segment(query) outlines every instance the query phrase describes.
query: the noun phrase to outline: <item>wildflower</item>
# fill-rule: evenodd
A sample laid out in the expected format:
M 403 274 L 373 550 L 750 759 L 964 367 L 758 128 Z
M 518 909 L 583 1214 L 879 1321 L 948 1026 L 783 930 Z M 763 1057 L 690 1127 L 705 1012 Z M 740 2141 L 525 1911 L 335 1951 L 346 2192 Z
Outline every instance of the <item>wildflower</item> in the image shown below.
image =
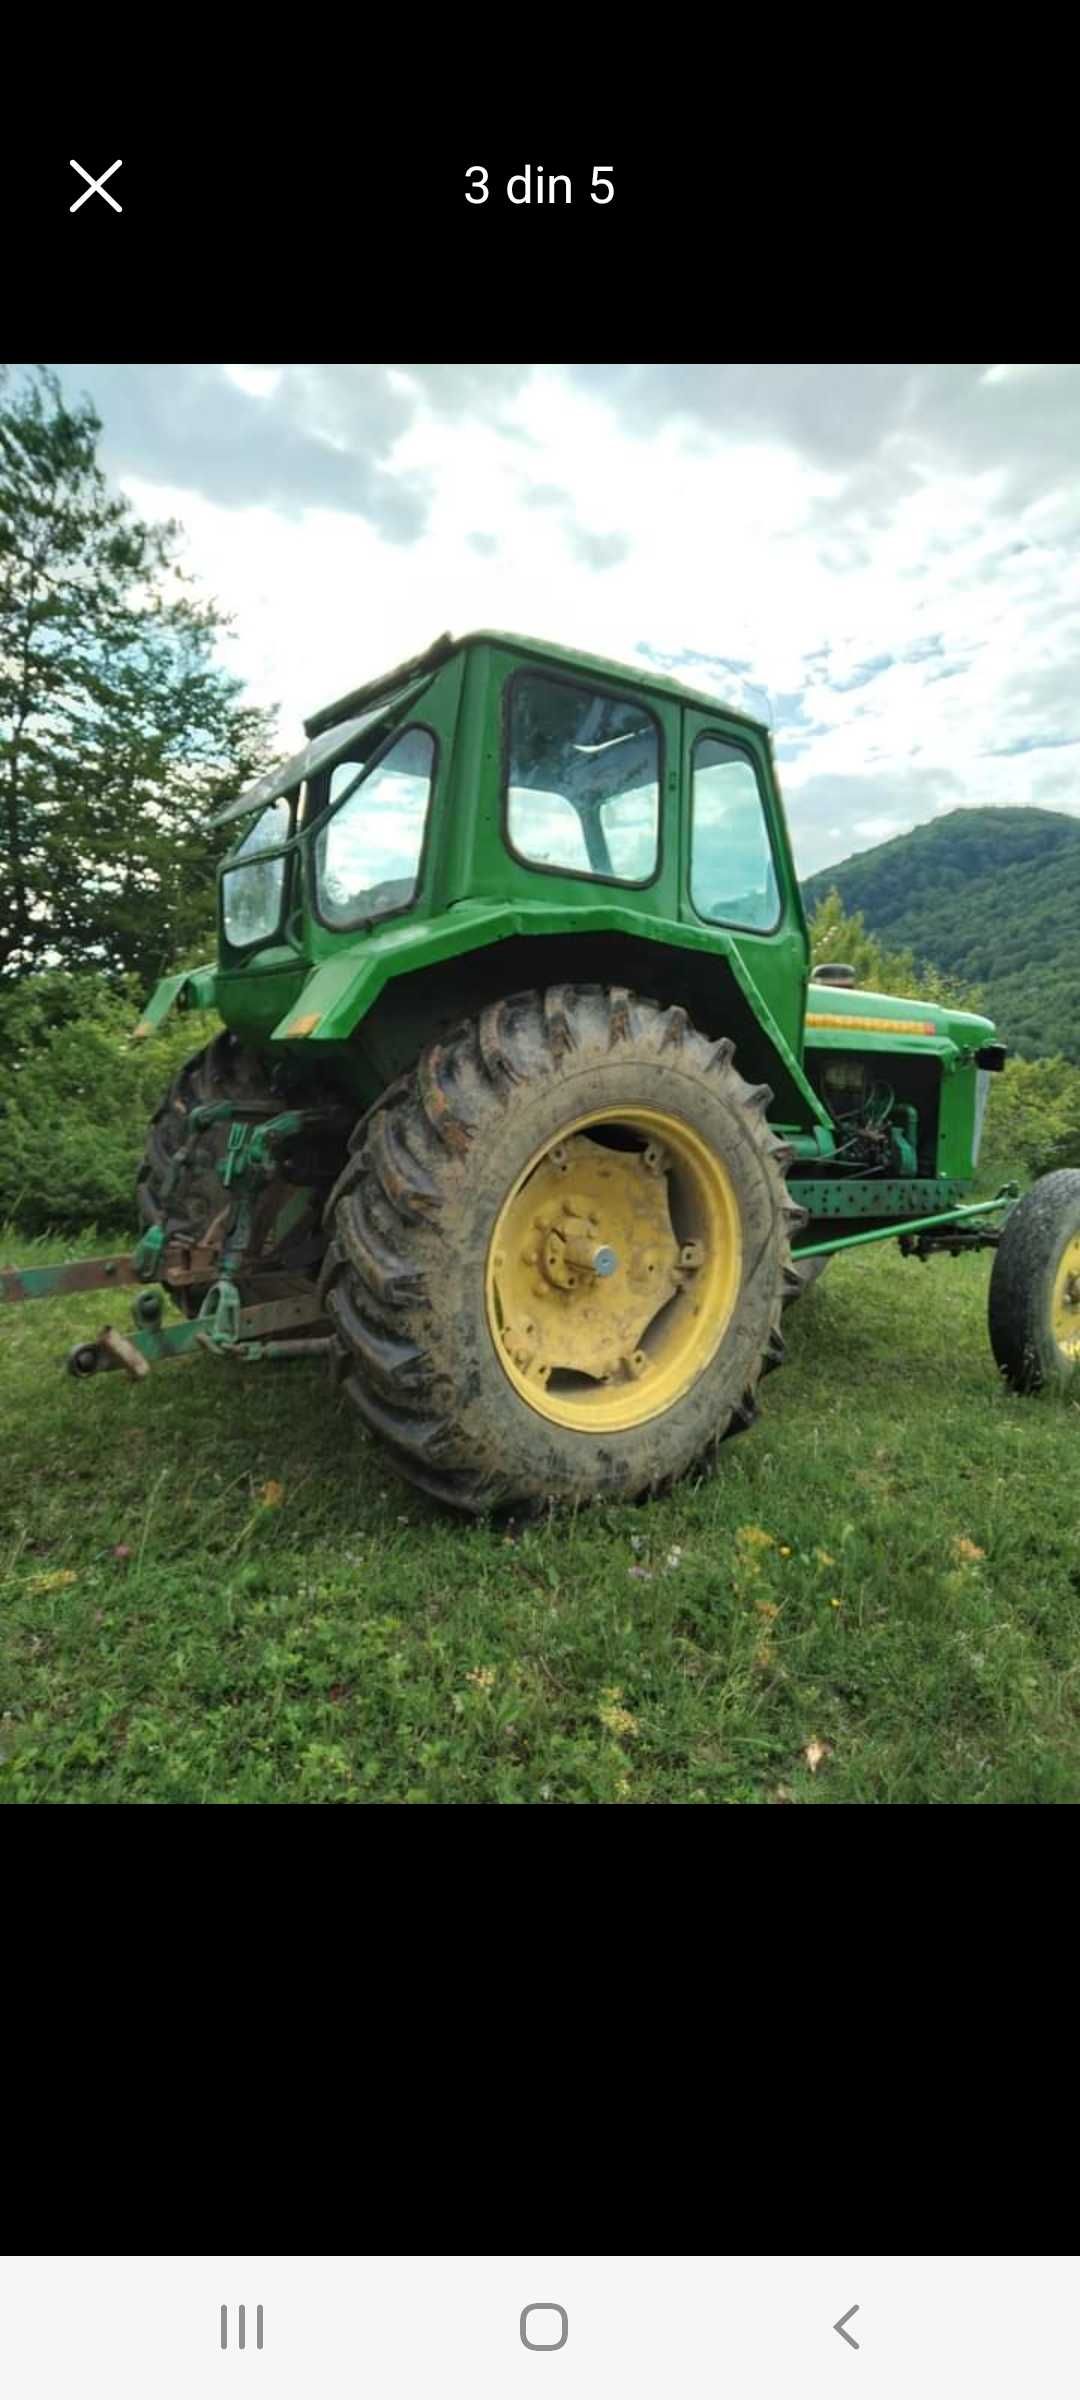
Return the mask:
M 597 1714 L 600 1723 L 615 1736 L 631 1737 L 639 1731 L 637 1721 L 630 1712 L 620 1705 L 623 1698 L 623 1687 L 608 1687 L 602 1691 Z

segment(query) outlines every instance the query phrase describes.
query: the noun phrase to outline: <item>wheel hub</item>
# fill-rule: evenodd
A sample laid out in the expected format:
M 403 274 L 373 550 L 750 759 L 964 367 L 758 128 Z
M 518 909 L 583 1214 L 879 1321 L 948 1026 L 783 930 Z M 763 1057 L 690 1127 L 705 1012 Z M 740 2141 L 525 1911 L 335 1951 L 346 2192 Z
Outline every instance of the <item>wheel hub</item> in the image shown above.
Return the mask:
M 497 1350 L 511 1381 L 539 1412 L 563 1423 L 598 1430 L 639 1422 L 669 1405 L 714 1350 L 737 1291 L 740 1254 L 738 1211 L 726 1172 L 696 1135 L 653 1112 L 597 1118 L 565 1133 L 534 1160 L 500 1211 L 493 1236 L 488 1271 L 488 1316 Z

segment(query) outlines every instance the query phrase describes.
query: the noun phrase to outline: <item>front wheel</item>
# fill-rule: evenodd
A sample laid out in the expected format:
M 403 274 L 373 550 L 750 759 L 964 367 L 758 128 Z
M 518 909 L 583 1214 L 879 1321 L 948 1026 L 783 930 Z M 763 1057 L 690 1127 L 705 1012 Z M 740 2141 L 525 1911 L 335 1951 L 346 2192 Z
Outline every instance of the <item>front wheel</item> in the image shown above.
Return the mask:
M 568 987 L 504 999 L 430 1049 L 359 1125 L 350 1162 L 330 1198 L 322 1300 L 344 1347 L 347 1388 L 361 1416 L 411 1481 L 463 1510 L 636 1495 L 671 1483 L 755 1415 L 759 1377 L 784 1354 L 778 1320 L 791 1279 L 789 1233 L 806 1219 L 785 1190 L 789 1153 L 767 1126 L 768 1086 L 750 1087 L 735 1070 L 729 1041 L 708 1042 L 680 1010 L 601 988 Z
M 1007 1381 L 1020 1392 L 1033 1392 L 1048 1383 L 1061 1380 L 1080 1364 L 1080 1170 L 1064 1169 L 1041 1178 L 1010 1212 L 997 1247 L 989 1290 L 989 1332 L 995 1358 Z

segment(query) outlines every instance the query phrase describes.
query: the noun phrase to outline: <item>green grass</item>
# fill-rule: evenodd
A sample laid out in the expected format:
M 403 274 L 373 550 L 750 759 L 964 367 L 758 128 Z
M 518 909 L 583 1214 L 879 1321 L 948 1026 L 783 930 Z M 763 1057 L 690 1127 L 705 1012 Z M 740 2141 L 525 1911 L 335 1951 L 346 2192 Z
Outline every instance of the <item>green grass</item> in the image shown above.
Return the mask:
M 1073 1497 L 1080 1403 L 1068 1393 L 1019 1401 L 997 1384 L 985 1328 L 988 1256 L 906 1263 L 890 1245 L 842 1259 L 787 1318 L 788 1366 L 767 1381 L 758 1427 L 724 1449 L 717 1473 L 654 1505 L 593 1508 L 511 1534 L 449 1519 L 397 1481 L 316 1365 L 234 1369 L 206 1358 L 158 1369 L 139 1387 L 117 1373 L 78 1385 L 61 1372 L 66 1346 L 98 1329 L 106 1310 L 96 1296 L 0 1313 L 0 1793 L 12 1800 L 57 1802 L 1032 1802 L 1080 1798 L 1080 1554 Z M 74 1253 L 14 1238 L 0 1252 L 23 1263 Z

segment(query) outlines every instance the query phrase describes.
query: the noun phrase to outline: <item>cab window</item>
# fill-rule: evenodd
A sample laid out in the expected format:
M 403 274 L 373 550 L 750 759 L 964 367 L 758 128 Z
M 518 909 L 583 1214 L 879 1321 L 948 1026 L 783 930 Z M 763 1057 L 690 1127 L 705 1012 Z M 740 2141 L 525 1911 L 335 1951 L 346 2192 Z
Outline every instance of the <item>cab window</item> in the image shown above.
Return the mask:
M 231 947 L 242 948 L 267 939 L 277 930 L 281 914 L 286 868 L 285 857 L 263 855 L 280 849 L 290 838 L 292 823 L 292 802 L 283 796 L 260 813 L 245 834 L 223 876 L 222 909 L 225 935 Z
M 333 929 L 350 928 L 408 907 L 415 897 L 435 764 L 435 739 L 425 728 L 408 728 L 370 764 L 355 760 L 338 762 L 331 775 L 326 808 L 315 843 L 315 874 L 319 916 Z
M 563 872 L 634 884 L 649 882 L 657 870 L 659 851 L 659 732 L 655 720 L 640 706 L 607 693 L 529 672 L 514 675 L 509 692 L 506 827 L 510 848 L 527 863 Z
M 700 736 L 693 749 L 690 861 L 691 898 L 698 915 L 709 921 L 741 929 L 767 931 L 776 929 L 780 914 L 779 892 L 762 796 L 752 760 L 740 746 L 709 734 Z

